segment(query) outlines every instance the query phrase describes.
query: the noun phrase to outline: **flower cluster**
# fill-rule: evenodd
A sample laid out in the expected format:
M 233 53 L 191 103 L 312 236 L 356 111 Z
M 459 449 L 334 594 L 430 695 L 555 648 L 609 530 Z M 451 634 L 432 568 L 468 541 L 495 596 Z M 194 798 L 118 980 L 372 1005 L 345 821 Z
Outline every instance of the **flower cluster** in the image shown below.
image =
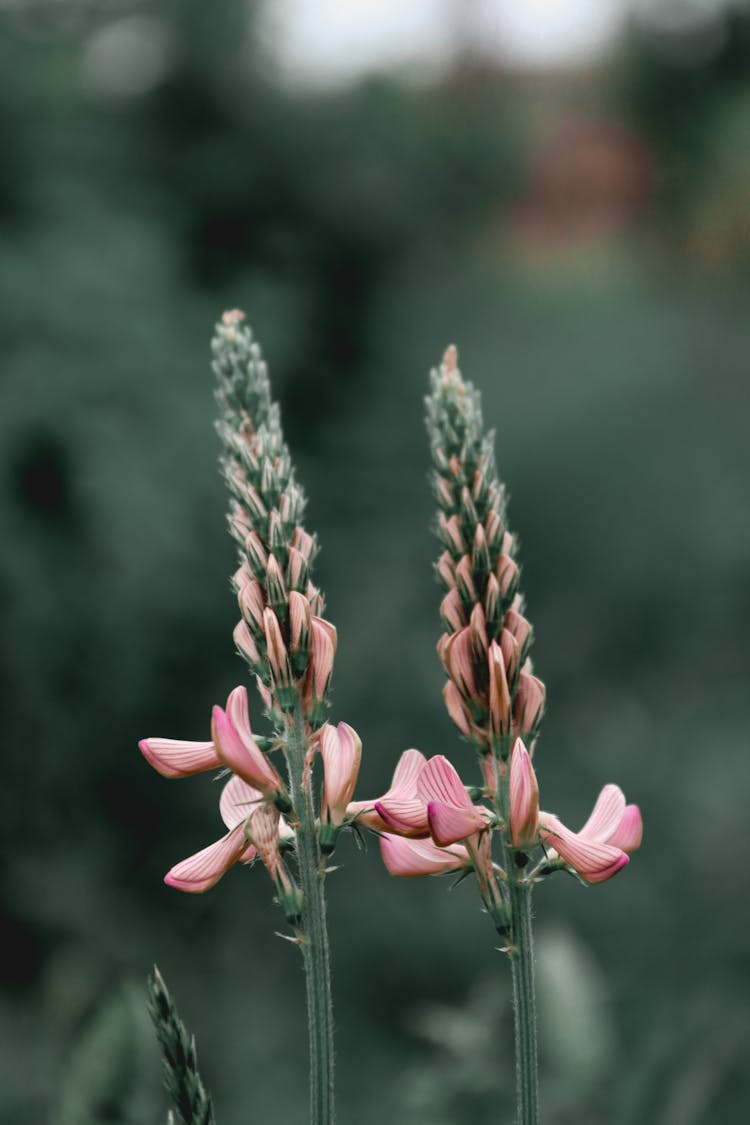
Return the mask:
M 222 469 L 231 494 L 229 529 L 239 547 L 240 565 L 233 578 L 242 617 L 233 634 L 238 650 L 248 663 L 270 714 L 277 721 L 301 702 L 305 718 L 313 728 L 323 723 L 337 642 L 336 628 L 322 617 L 324 600 L 311 578 L 311 566 L 317 550 L 316 539 L 301 526 L 306 497 L 295 479 L 290 455 L 283 438 L 278 404 L 272 401 L 266 366 L 248 328 L 242 325 L 243 314 L 235 311 L 225 313 L 212 344 L 220 417 L 217 427 L 223 446 Z
M 335 727 L 324 722 L 336 647 L 336 628 L 322 617 L 324 599 L 310 576 L 317 543 L 302 525 L 305 497 L 296 481 L 289 452 L 283 438 L 278 405 L 272 401 L 266 366 L 240 311 L 224 313 L 212 343 L 220 417 L 217 426 L 223 447 L 222 470 L 231 492 L 229 528 L 239 547 L 239 566 L 232 580 L 242 616 L 233 634 L 239 653 L 247 660 L 275 732 L 268 738 L 257 737 L 250 727 L 248 692 L 242 685 L 230 692 L 225 708 L 213 707 L 210 740 L 201 743 L 149 737 L 139 744 L 146 759 L 165 777 L 178 778 L 217 769 L 231 772 L 220 797 L 220 813 L 228 832 L 220 839 L 172 868 L 164 881 L 178 889 L 199 894 L 214 885 L 232 865 L 260 859 L 270 875 L 289 922 L 298 925 L 304 900 L 285 864 L 284 853 L 294 853 L 303 834 L 314 838 L 308 845 L 309 865 L 316 865 L 318 854 L 332 851 L 354 789 L 362 745 L 353 729 L 343 722 Z M 320 820 L 315 820 L 311 778 L 314 755 L 319 748 L 325 776 Z M 295 724 L 301 741 L 293 761 L 288 737 Z M 279 769 L 270 759 L 279 750 Z M 289 783 L 282 778 L 284 760 Z
M 444 631 L 437 648 L 447 679 L 443 695 L 449 715 L 478 754 L 484 786 L 467 790 L 450 761 L 439 755 L 428 760 L 416 750 L 406 751 L 398 764 L 390 790 L 376 802 L 353 802 L 348 813 L 381 834 L 381 854 L 390 873 L 404 877 L 474 870 L 485 907 L 501 933 L 509 932 L 513 913 L 509 885 L 523 882 L 527 887 L 557 869 L 566 869 L 590 885 L 610 878 L 628 862 L 629 854 L 641 844 L 641 814 L 616 785 L 605 785 L 588 820 L 578 833 L 566 827 L 556 815 L 539 810 L 539 783 L 531 760 L 546 700 L 544 685 L 533 673 L 529 653 L 533 631 L 524 614 L 514 540 L 507 526 L 505 496 L 494 464 L 493 435 L 484 432 L 479 394 L 458 371 L 455 347 L 448 349 L 439 370 L 432 372 L 432 392 L 427 401 L 427 423 L 434 467 L 434 485 L 439 507 L 437 531 L 444 548 L 436 567 L 445 591 L 440 610 Z M 493 860 L 493 841 L 499 840 L 501 863 Z

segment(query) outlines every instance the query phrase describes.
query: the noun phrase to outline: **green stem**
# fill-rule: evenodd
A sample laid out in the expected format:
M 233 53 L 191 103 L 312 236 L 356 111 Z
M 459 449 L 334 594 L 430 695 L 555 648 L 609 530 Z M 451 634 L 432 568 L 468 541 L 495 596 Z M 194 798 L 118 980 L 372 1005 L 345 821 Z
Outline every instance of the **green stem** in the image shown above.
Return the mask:
M 304 722 L 299 704 L 295 710 L 286 745 L 291 795 L 298 820 L 296 849 L 300 882 L 303 898 L 301 946 L 305 965 L 310 1055 L 310 1125 L 333 1125 L 335 1119 L 334 1100 L 334 1055 L 329 943 L 327 930 L 325 894 L 314 806 L 310 783 L 305 782 L 306 735 Z
M 511 960 L 514 998 L 517 1109 L 517 1125 L 538 1125 L 539 1115 L 537 1042 L 531 901 L 532 887 L 514 872 L 509 872 L 512 942 Z

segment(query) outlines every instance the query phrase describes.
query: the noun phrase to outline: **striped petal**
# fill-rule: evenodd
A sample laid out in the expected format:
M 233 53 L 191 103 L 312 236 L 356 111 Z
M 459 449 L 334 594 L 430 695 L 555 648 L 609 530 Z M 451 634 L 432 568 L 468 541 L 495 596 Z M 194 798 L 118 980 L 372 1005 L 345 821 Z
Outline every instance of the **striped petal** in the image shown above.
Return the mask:
M 430 832 L 435 843 L 442 847 L 470 838 L 486 826 L 486 819 L 470 802 L 467 808 L 461 808 L 438 801 L 431 801 L 427 807 Z
M 622 790 L 616 784 L 608 784 L 601 790 L 591 814 L 579 834 L 594 842 L 607 843 L 619 824 L 625 809 L 626 803 Z
M 139 747 L 146 760 L 163 776 L 169 778 L 180 778 L 221 767 L 222 763 L 217 754 L 213 742 L 201 742 L 177 740 L 162 738 L 147 738 L 139 741 Z
M 459 870 L 470 865 L 470 859 L 465 848 L 456 845 L 448 849 L 437 848 L 430 840 L 407 840 L 402 837 L 384 834 L 381 838 L 380 843 L 383 862 L 390 874 L 400 877 L 412 877 L 441 874 Z
M 602 882 L 610 878 L 629 862 L 627 854 L 620 849 L 611 845 L 597 843 L 571 831 L 552 814 L 540 813 L 540 835 L 542 840 L 550 844 L 568 865 L 574 869 L 584 881 L 592 884 Z
M 388 831 L 394 832 L 400 835 L 411 837 L 426 837 L 429 832 L 427 810 L 425 803 L 415 796 L 403 796 L 398 793 L 392 796 L 387 795 L 374 805 L 375 811 Z
M 165 877 L 165 884 L 189 893 L 202 893 L 215 885 L 232 865 L 240 859 L 247 847 L 243 827 L 239 825 L 218 841 L 174 866 Z
M 457 772 L 450 762 L 441 754 L 430 759 L 422 769 L 417 782 L 417 794 L 426 805 L 433 801 L 473 810 L 473 805 Z

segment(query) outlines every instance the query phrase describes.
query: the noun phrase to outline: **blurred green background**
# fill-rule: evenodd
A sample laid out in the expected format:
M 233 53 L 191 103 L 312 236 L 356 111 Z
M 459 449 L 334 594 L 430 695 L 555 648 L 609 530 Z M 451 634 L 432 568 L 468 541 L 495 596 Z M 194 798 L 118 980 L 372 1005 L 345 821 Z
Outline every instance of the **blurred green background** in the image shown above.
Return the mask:
M 219 835 L 215 793 L 207 779 L 171 784 L 148 769 L 135 745 L 145 734 L 206 738 L 209 711 L 244 675 L 231 643 L 233 547 L 225 531 L 207 350 L 212 324 L 225 307 L 243 306 L 264 347 L 322 551 L 317 570 L 340 641 L 332 716 L 355 725 L 366 745 L 358 796 L 381 793 L 403 748 L 448 753 L 469 779 L 473 763 L 441 708 L 435 556 L 422 408 L 428 369 L 454 340 L 464 373 L 481 387 L 522 548 L 524 583 L 549 710 L 537 755 L 544 805 L 580 825 L 602 784 L 616 780 L 643 809 L 646 841 L 623 876 L 589 892 L 560 876 L 536 895 L 545 1121 L 562 1125 L 729 1125 L 747 1117 L 748 968 L 747 685 L 750 668 L 749 408 L 750 15 L 735 5 L 695 31 L 630 25 L 614 54 L 585 65 L 534 72 L 493 63 L 461 45 L 447 70 L 415 85 L 405 74 L 370 76 L 336 89 L 282 83 L 246 4 L 227 0 L 151 3 L 24 2 L 0 8 L 0 450 L 0 663 L 5 773 L 2 788 L 0 1122 L 18 1125 L 164 1121 L 157 1055 L 140 994 L 147 969 L 157 960 L 197 1040 L 220 1123 L 306 1120 L 306 1036 L 300 956 L 273 933 L 284 926 L 262 871 L 234 871 L 208 896 L 182 896 L 161 885 L 165 870 Z M 390 880 L 373 845 L 362 855 L 345 840 L 330 890 L 342 1123 L 452 1125 L 513 1120 L 508 973 L 471 885 Z

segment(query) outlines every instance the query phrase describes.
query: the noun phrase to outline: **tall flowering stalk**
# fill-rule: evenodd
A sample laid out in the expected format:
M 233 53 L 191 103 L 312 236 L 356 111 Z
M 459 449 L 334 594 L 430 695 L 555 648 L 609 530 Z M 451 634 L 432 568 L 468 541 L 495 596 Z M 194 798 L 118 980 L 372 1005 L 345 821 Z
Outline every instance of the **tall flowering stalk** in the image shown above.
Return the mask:
M 442 755 L 427 760 L 414 749 L 402 755 L 391 789 L 378 801 L 351 806 L 361 822 L 380 832 L 384 863 L 394 876 L 411 876 L 473 871 L 485 909 L 499 934 L 511 962 L 514 994 L 518 1124 L 535 1125 L 539 1119 L 531 894 L 534 885 L 558 870 L 567 870 L 589 885 L 609 878 L 622 868 L 642 838 L 641 814 L 616 785 L 605 785 L 585 826 L 576 834 L 554 815 L 540 811 L 538 782 L 532 761 L 545 704 L 545 686 L 534 674 L 529 654 L 533 632 L 524 612 L 514 538 L 508 529 L 504 491 L 495 468 L 492 433 L 485 433 L 479 394 L 459 373 L 455 348 L 449 348 L 431 379 L 431 393 L 425 403 L 439 510 L 436 527 L 443 549 L 435 569 L 445 591 L 440 610 L 444 631 L 437 648 L 446 677 L 444 699 L 449 715 L 474 751 L 480 769 L 481 785 L 466 789 L 452 764 Z
M 270 877 L 305 964 L 310 1045 L 310 1118 L 313 1125 L 330 1125 L 334 1120 L 334 1059 L 329 947 L 324 889 L 325 857 L 334 849 L 337 835 L 353 818 L 346 812 L 359 768 L 361 744 L 355 731 L 344 722 L 335 727 L 325 722 L 337 640 L 335 627 L 323 617 L 323 597 L 311 579 L 317 541 L 303 528 L 304 494 L 295 478 L 289 451 L 283 438 L 278 405 L 272 401 L 266 366 L 240 311 L 226 312 L 216 329 L 212 347 L 219 413 L 217 428 L 222 445 L 221 468 L 230 492 L 229 529 L 238 546 L 239 564 L 232 580 L 241 613 L 233 638 L 254 679 L 274 732 L 269 738 L 258 738 L 251 729 L 247 688 L 241 685 L 230 693 L 224 708 L 214 706 L 209 739 L 197 743 L 150 737 L 139 744 L 144 755 L 163 776 L 177 778 L 221 767 L 232 774 L 221 792 L 220 813 L 227 830 L 223 838 L 173 867 L 164 879 L 169 885 L 188 892 L 203 892 L 216 883 L 232 865 L 260 860 Z M 324 771 L 322 809 L 316 808 L 314 772 L 319 749 Z

